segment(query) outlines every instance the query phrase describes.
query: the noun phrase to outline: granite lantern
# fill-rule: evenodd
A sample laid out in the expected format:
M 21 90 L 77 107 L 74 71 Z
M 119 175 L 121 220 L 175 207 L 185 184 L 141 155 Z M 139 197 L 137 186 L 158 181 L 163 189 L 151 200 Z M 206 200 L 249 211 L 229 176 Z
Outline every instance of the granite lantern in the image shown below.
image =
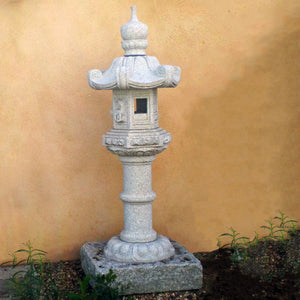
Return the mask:
M 113 90 L 113 97 L 111 114 L 113 118 L 113 128 L 103 136 L 103 144 L 110 151 L 118 156 L 123 165 L 123 190 L 120 195 L 124 208 L 124 228 L 118 236 L 113 237 L 107 242 L 98 244 L 102 261 L 101 265 L 106 264 L 106 270 L 111 267 L 115 271 L 122 282 L 134 274 L 129 266 L 132 275 L 124 275 L 124 265 L 130 264 L 144 268 L 145 272 L 149 274 L 149 266 L 162 261 L 171 260 L 176 256 L 176 248 L 184 252 L 186 257 L 190 254 L 188 261 L 197 264 L 196 272 L 202 269 L 200 264 L 185 248 L 168 238 L 158 234 L 152 228 L 152 203 L 157 196 L 152 189 L 152 182 L 151 165 L 156 155 L 166 149 L 171 140 L 170 134 L 158 126 L 157 88 L 176 87 L 180 80 L 181 72 L 179 67 L 167 65 L 161 65 L 155 57 L 146 55 L 148 27 L 137 19 L 135 6 L 132 6 L 131 20 L 121 27 L 122 47 L 125 51 L 124 57 L 115 58 L 109 68 L 105 71 L 91 70 L 88 74 L 88 82 L 91 87 L 98 90 Z M 105 273 L 105 270 L 100 271 L 88 261 L 93 259 L 97 246 L 87 243 L 81 249 L 83 269 L 88 273 Z M 149 283 L 134 282 L 136 278 L 130 278 L 131 293 L 169 290 L 165 287 L 149 288 Z M 195 288 L 195 286 L 184 286 L 188 288 Z M 164 282 L 163 278 L 156 278 Z M 155 272 L 151 275 L 155 277 Z

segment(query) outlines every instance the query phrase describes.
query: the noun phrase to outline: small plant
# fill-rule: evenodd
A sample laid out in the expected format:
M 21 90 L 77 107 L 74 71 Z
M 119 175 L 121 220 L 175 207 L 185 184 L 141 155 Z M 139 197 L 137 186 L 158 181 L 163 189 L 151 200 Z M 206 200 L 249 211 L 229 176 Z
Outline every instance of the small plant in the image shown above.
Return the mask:
M 116 284 L 116 280 L 117 276 L 114 274 L 112 270 L 111 270 L 106 274 L 97 276 L 95 280 L 95 290 L 96 294 L 101 298 L 98 299 L 108 300 L 112 300 L 119 299 L 119 293 L 129 287 L 118 286 L 118 284 Z
M 279 216 L 274 217 L 268 221 L 266 222 L 269 224 L 260 227 L 269 231 L 269 234 L 263 239 L 267 240 L 271 240 L 285 242 L 286 238 L 288 238 L 291 231 L 294 235 L 298 227 L 296 226 L 297 222 L 293 219 L 292 219 L 287 216 L 281 211 L 279 211 Z
M 68 293 L 68 297 L 69 299 L 78 300 L 84 300 L 97 299 L 97 295 L 96 293 L 88 294 L 87 289 L 88 291 L 89 282 L 91 277 L 90 275 L 86 275 L 84 279 L 82 281 L 78 281 L 80 288 L 81 293 L 80 294 L 72 293 Z
M 46 252 L 42 250 L 33 248 L 31 243 L 27 242 L 24 249 L 20 249 L 11 254 L 13 259 L 0 265 L 5 266 L 12 265 L 13 268 L 23 264 L 27 266 L 24 270 L 15 272 L 10 279 L 10 287 L 15 298 L 22 300 L 54 300 L 67 299 L 94 300 L 98 299 L 105 300 L 114 300 L 119 299 L 119 294 L 130 287 L 128 286 L 122 286 L 116 282 L 116 276 L 111 269 L 107 274 L 94 277 L 87 275 L 82 281 L 78 281 L 80 288 L 80 294 L 70 293 L 59 289 L 52 276 L 51 269 L 52 265 L 46 257 Z M 94 292 L 89 292 L 89 280 L 93 280 L 95 284 Z M 18 257 L 21 254 L 25 254 L 26 258 L 22 259 Z
M 15 298 L 22 300 L 54 300 L 67 299 L 94 300 L 98 299 L 105 300 L 114 300 L 119 299 L 120 293 L 125 291 L 129 286 L 123 286 L 116 282 L 116 276 L 111 269 L 107 274 L 99 276 L 93 277 L 87 274 L 82 281 L 78 281 L 80 288 L 80 294 L 70 293 L 59 289 L 52 276 L 52 264 L 46 257 L 47 252 L 39 249 L 34 249 L 30 241 L 24 244 L 26 246 L 24 249 L 20 249 L 11 254 L 12 260 L 1 264 L 0 266 L 5 266 L 12 265 L 13 268 L 23 264 L 27 266 L 24 270 L 15 272 L 10 279 L 10 287 Z M 93 280 L 95 284 L 94 292 L 89 292 L 89 284 L 90 280 Z M 19 259 L 19 254 L 25 254 L 25 258 Z
M 230 237 L 232 242 L 228 243 L 227 243 L 220 247 L 220 248 L 229 247 L 233 249 L 232 259 L 234 262 L 238 262 L 242 260 L 247 255 L 247 251 L 246 249 L 249 238 L 247 237 L 240 236 L 240 234 L 236 230 L 231 227 L 230 230 L 232 231 L 229 233 L 225 233 L 220 235 L 218 241 L 218 245 L 221 245 L 220 237 Z
M 81 289 L 81 294 L 69 293 L 68 296 L 70 299 L 77 300 L 88 300 L 93 299 L 110 300 L 116 300 L 120 298 L 120 293 L 129 288 L 129 286 L 123 286 L 119 285 L 116 281 L 117 276 L 113 272 L 111 269 L 107 274 L 101 275 L 94 277 L 90 275 L 86 275 L 82 281 L 78 281 Z M 90 294 L 88 292 L 89 280 L 93 280 L 95 285 L 94 292 Z
M 295 220 L 290 220 L 293 222 L 290 223 L 290 227 L 289 228 L 291 232 L 291 233 L 295 235 L 298 228 L 297 223 Z
M 273 219 L 271 219 L 267 221 L 268 225 L 264 225 L 260 227 L 269 231 L 269 234 L 265 237 L 263 238 L 266 240 L 270 239 L 271 240 L 279 240 L 284 232 L 284 229 L 281 228 L 276 226 L 274 223 Z
M 255 237 L 250 242 L 249 238 L 241 236 L 237 231 L 230 227 L 230 233 L 221 234 L 218 238 L 218 247 L 220 248 L 227 247 L 232 249 L 232 254 L 231 258 L 233 262 L 237 263 L 239 268 L 249 275 L 255 274 L 264 280 L 270 280 L 275 277 L 279 278 L 283 278 L 285 273 L 291 270 L 295 274 L 299 274 L 300 268 L 299 260 L 297 254 L 297 250 L 289 246 L 292 238 L 296 238 L 299 236 L 297 222 L 293 219 L 287 217 L 283 212 L 279 211 L 279 215 L 274 217 L 267 221 L 267 225 L 261 226 L 261 228 L 268 230 L 268 235 L 260 238 L 257 232 L 255 232 Z M 231 241 L 222 245 L 221 238 L 230 237 Z M 274 253 L 274 249 L 280 255 Z
M 250 247 L 253 246 L 257 245 L 258 244 L 260 239 L 259 240 L 259 235 L 255 230 L 255 236 L 253 240 L 248 242 L 248 243 Z
M 274 217 L 274 220 L 279 220 L 280 222 L 279 227 L 283 229 L 287 232 L 290 231 L 294 234 L 295 234 L 297 226 L 297 224 L 296 220 L 292 219 L 287 216 L 281 211 L 279 211 L 280 216 L 278 216 Z
M 13 269 L 14 268 L 20 265 L 24 264 L 29 267 L 21 271 L 15 272 L 10 280 L 10 287 L 12 290 L 13 296 L 17 297 L 21 300 L 33 299 L 31 300 L 39 299 L 43 299 L 47 300 L 54 299 L 61 299 L 62 293 L 56 285 L 50 273 L 45 264 L 50 265 L 50 261 L 46 257 L 46 252 L 42 250 L 38 249 L 34 249 L 30 241 L 24 244 L 26 248 L 15 251 L 12 255 L 13 259 L 10 261 L 1 264 L 1 266 L 12 265 Z M 23 253 L 28 257 L 20 260 L 19 261 L 18 255 Z

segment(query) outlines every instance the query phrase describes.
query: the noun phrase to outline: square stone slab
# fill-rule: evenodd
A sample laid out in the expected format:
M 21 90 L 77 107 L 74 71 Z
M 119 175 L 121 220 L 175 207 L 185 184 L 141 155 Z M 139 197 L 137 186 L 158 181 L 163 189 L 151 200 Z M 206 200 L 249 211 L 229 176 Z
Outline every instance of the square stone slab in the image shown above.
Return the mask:
M 202 266 L 199 260 L 184 247 L 175 241 L 170 240 L 175 250 L 175 255 L 169 259 L 153 263 L 143 263 L 139 264 L 131 263 L 118 262 L 108 259 L 104 255 L 104 248 L 107 242 L 88 242 L 83 245 L 81 249 L 81 261 L 82 267 L 85 273 L 94 276 L 107 274 L 111 268 L 117 276 L 116 282 L 124 286 L 130 284 L 130 288 L 124 291 L 122 294 L 139 294 L 156 292 L 173 291 L 200 289 L 202 286 Z

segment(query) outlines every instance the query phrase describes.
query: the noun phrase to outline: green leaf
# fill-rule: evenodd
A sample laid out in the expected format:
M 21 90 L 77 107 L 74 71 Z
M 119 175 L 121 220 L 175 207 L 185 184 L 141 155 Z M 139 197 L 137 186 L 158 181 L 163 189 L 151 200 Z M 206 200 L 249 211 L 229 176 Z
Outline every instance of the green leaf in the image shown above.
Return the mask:
M 79 295 L 74 293 L 68 293 L 67 297 L 68 295 L 68 298 L 76 300 L 78 299 L 79 300 L 83 298 Z
M 29 253 L 29 251 L 25 249 L 20 249 L 14 252 L 15 253 L 23 253 L 21 252 Z
M 261 227 L 261 228 L 266 229 L 270 229 L 270 227 L 264 225 L 262 226 Z
M 232 234 L 226 233 L 222 233 L 224 234 L 219 235 L 219 237 L 228 236 L 232 237 Z

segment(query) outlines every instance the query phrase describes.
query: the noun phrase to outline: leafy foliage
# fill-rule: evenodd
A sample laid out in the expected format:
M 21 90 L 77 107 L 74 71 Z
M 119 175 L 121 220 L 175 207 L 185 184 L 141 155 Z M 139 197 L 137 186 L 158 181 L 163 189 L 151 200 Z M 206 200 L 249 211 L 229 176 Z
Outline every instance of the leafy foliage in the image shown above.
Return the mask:
M 240 234 L 236 230 L 231 227 L 230 229 L 231 233 L 224 233 L 219 236 L 219 238 L 224 237 L 230 237 L 232 242 L 228 243 L 227 243 L 220 247 L 229 247 L 233 249 L 232 260 L 235 262 L 241 261 L 246 254 L 247 241 L 250 239 L 248 237 L 240 236 Z M 218 244 L 220 245 L 220 238 Z
M 123 286 L 119 285 L 116 281 L 117 276 L 116 276 L 111 269 L 107 274 L 101 275 L 94 277 L 90 275 L 86 275 L 84 279 L 78 282 L 80 286 L 81 290 L 81 294 L 69 293 L 68 294 L 69 299 L 78 300 L 88 300 L 93 299 L 93 300 L 97 299 L 106 300 L 116 300 L 120 298 L 120 292 L 122 292 L 130 286 Z M 93 293 L 88 293 L 89 281 L 93 279 L 95 286 Z
M 50 261 L 46 257 L 46 252 L 42 250 L 33 248 L 30 242 L 23 244 L 27 247 L 16 251 L 12 254 L 13 260 L 4 263 L 1 265 L 10 265 L 14 268 L 25 263 L 29 267 L 23 270 L 15 272 L 10 279 L 10 286 L 14 296 L 22 300 L 33 299 L 43 299 L 47 300 L 58 299 L 62 299 L 63 295 L 63 292 L 59 290 L 53 279 L 49 268 L 51 265 Z M 18 260 L 18 254 L 24 254 L 28 257 L 26 258 Z M 47 263 L 48 268 L 45 267 Z
M 115 282 L 117 277 L 113 272 L 111 269 L 107 274 L 95 277 L 95 291 L 99 298 L 97 299 L 110 300 L 114 300 L 119 299 L 119 294 L 130 287 L 129 286 L 121 286 Z
M 235 229 L 231 228 L 229 233 L 221 234 L 218 239 L 218 248 L 230 248 L 232 252 L 231 259 L 235 263 L 248 274 L 255 274 L 265 280 L 269 280 L 275 277 L 284 278 L 284 275 L 289 272 L 296 275 L 300 273 L 298 249 L 296 249 L 290 239 L 296 240 L 299 236 L 297 222 L 287 216 L 280 210 L 278 215 L 267 221 L 266 225 L 260 227 L 267 230 L 267 234 L 260 238 L 256 231 L 253 241 L 247 237 L 241 236 Z M 222 238 L 231 238 L 227 240 L 222 244 Z
M 86 300 L 94 300 L 98 299 L 109 300 L 114 300 L 119 299 L 120 292 L 122 292 L 129 287 L 127 286 L 122 286 L 116 282 L 116 276 L 111 269 L 107 274 L 99 276 L 93 277 L 90 275 L 86 275 L 83 280 L 79 280 L 78 283 L 80 287 L 80 293 L 69 293 L 59 288 L 52 276 L 52 264 L 46 257 L 47 252 L 39 249 L 35 249 L 30 242 L 24 244 L 25 248 L 20 249 L 11 254 L 13 259 L 0 265 L 5 266 L 11 265 L 15 268 L 20 265 L 26 265 L 26 267 L 20 271 L 15 272 L 10 279 L 10 288 L 12 292 L 12 296 L 22 300 L 59 300 L 63 299 Z M 90 280 L 93 280 L 95 284 L 95 288 L 92 293 L 89 284 Z M 18 259 L 20 255 L 25 255 L 25 258 Z
M 76 300 L 84 300 L 97 299 L 97 295 L 96 293 L 92 293 L 90 294 L 87 292 L 91 276 L 90 275 L 86 275 L 84 279 L 82 281 L 78 281 L 78 282 L 80 286 L 81 293 L 80 294 L 72 293 L 68 293 L 68 297 L 71 299 Z

